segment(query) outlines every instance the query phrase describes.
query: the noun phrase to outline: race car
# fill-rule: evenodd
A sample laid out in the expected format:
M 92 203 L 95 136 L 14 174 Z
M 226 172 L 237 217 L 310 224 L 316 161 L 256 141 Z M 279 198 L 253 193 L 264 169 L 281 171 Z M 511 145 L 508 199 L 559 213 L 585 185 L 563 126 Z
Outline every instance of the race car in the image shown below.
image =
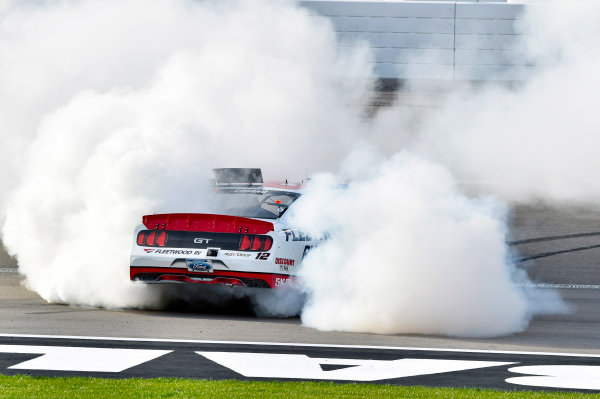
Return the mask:
M 283 286 L 293 280 L 301 261 L 311 249 L 324 239 L 313 237 L 304 231 L 290 227 L 287 222 L 288 210 L 302 193 L 302 185 L 285 183 L 263 184 L 261 169 L 235 168 L 213 169 L 214 174 L 213 189 L 222 212 L 216 213 L 177 213 L 144 215 L 141 223 L 135 229 L 130 261 L 130 279 L 147 283 L 172 283 L 217 284 L 241 287 L 274 288 Z

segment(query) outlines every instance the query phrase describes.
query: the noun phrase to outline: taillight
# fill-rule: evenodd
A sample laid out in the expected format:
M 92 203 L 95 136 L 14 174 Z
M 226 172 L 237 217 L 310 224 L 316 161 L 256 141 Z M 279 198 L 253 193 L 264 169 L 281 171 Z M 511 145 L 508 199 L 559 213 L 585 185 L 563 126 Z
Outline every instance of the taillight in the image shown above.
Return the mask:
M 271 237 L 270 236 L 266 236 L 265 235 L 264 240 L 261 250 L 264 251 L 268 251 L 271 249 L 273 241 Z
M 262 236 L 254 236 L 252 243 L 251 249 L 252 251 L 256 251 L 260 249 L 262 247 L 263 241 L 261 237 Z
M 145 231 L 141 231 L 138 233 L 137 240 L 137 245 L 143 245 L 144 241 Z
M 157 237 L 156 240 L 156 245 L 163 247 L 165 246 L 167 237 L 167 233 L 164 231 L 160 231 L 162 232 L 159 232 Z
M 251 241 L 250 236 L 246 235 L 243 235 L 240 241 L 239 248 L 239 250 L 244 251 L 249 249 L 251 244 Z
M 273 241 L 270 236 L 262 235 L 243 235 L 240 240 L 239 247 L 239 251 L 267 251 L 271 249 Z
M 155 242 L 156 232 L 154 231 L 150 231 L 146 237 L 145 242 L 147 246 L 153 246 Z

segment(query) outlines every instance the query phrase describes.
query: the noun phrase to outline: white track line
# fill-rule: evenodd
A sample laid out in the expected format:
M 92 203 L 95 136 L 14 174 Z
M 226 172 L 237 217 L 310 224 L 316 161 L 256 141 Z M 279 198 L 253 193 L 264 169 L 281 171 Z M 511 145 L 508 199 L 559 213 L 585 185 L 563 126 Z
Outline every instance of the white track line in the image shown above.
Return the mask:
M 15 338 L 65 339 L 78 340 L 100 340 L 113 341 L 136 342 L 184 343 L 207 344 L 234 345 L 244 345 L 285 346 L 314 347 L 321 348 L 337 348 L 360 349 L 392 350 L 405 351 L 431 351 L 444 352 L 467 353 L 502 354 L 534 355 L 545 356 L 562 356 L 579 357 L 600 358 L 600 354 L 567 353 L 516 351 L 483 350 L 467 349 L 428 348 L 410 347 L 376 346 L 360 345 L 315 344 L 301 343 L 263 342 L 227 341 L 197 340 L 173 339 L 128 338 L 114 337 L 78 336 L 42 335 L 16 334 L 0 334 L 0 337 Z

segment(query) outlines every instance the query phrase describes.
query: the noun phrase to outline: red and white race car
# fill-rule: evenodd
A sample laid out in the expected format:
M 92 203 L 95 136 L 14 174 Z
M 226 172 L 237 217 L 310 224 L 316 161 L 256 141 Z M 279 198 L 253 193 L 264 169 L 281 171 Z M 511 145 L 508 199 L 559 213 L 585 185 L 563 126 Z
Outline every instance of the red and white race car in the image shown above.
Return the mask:
M 158 214 L 143 216 L 143 224 L 136 226 L 130 260 L 130 279 L 149 283 L 173 283 L 220 284 L 233 286 L 273 288 L 282 286 L 293 278 L 301 261 L 310 249 L 321 241 L 302 230 L 290 228 L 287 223 L 287 210 L 301 194 L 301 185 L 284 184 L 263 184 L 261 169 L 224 168 L 214 170 L 215 175 L 214 190 L 224 214 L 184 213 Z

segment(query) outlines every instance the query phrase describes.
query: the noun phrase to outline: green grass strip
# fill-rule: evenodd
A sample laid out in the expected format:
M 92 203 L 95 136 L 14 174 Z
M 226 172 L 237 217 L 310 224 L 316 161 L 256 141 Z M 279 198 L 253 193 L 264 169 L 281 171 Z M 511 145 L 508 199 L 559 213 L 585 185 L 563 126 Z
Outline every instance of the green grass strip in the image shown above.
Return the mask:
M 63 399 L 74 398 L 112 398 L 208 398 L 212 399 L 227 398 L 339 398 L 478 398 L 588 398 L 596 395 L 581 393 L 557 393 L 513 391 L 509 392 L 494 390 L 447 388 L 406 387 L 402 386 L 363 384 L 339 384 L 328 382 L 278 382 L 221 380 L 217 381 L 168 378 L 146 379 L 110 379 L 79 377 L 37 377 L 18 375 L 20 376 L 0 376 L 0 398 L 7 398 L 59 398 Z

